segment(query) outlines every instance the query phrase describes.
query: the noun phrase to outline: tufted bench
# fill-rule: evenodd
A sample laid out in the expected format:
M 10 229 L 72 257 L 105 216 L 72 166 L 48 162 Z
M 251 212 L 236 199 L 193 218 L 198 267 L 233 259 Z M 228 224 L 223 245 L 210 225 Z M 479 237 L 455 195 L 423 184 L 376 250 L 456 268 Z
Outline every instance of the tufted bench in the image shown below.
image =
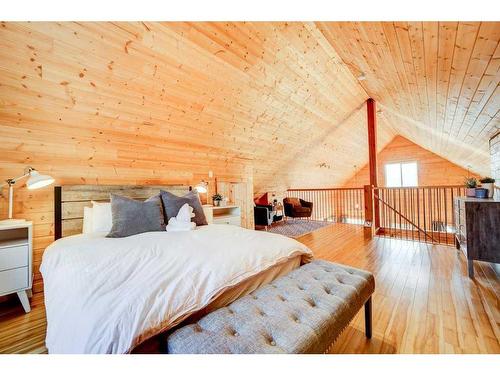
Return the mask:
M 357 269 L 321 260 L 315 260 L 237 300 L 228 306 L 217 310 L 200 319 L 196 324 L 191 324 L 175 330 L 167 339 L 167 353 L 324 353 L 354 317 L 364 304 L 366 337 L 371 338 L 371 295 L 374 291 L 374 278 L 371 273 Z

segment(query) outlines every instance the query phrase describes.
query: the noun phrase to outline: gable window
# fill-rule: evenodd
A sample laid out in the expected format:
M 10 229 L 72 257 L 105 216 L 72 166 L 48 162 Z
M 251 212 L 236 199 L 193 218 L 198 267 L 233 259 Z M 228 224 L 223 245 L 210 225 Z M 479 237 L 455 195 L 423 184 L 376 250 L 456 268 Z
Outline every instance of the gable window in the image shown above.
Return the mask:
M 390 163 L 385 165 L 385 181 L 386 187 L 409 187 L 418 186 L 418 173 L 417 162 L 405 162 L 403 163 Z

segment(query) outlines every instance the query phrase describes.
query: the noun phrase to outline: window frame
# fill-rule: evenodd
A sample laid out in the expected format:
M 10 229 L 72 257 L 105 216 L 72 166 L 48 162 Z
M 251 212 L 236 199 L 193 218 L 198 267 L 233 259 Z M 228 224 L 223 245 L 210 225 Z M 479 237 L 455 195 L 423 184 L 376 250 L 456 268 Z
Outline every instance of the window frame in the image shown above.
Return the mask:
M 384 171 L 385 187 L 396 188 L 402 188 L 417 187 L 419 186 L 418 181 L 419 183 L 418 172 L 419 170 L 418 161 L 402 161 L 398 162 L 389 162 L 384 164 Z M 415 164 L 416 170 L 416 185 L 404 185 L 403 182 L 403 165 L 407 165 L 408 164 Z M 387 181 L 388 181 L 388 177 L 387 168 L 388 165 L 398 165 L 399 167 L 399 186 L 388 186 Z

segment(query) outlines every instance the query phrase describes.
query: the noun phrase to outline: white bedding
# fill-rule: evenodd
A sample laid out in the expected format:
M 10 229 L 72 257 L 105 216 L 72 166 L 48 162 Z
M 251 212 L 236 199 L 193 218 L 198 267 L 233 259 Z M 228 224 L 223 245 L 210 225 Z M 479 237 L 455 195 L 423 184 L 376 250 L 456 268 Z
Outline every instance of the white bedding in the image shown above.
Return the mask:
M 46 344 L 50 353 L 125 353 L 146 339 L 176 324 L 184 317 L 204 307 L 226 289 L 275 265 L 302 254 L 304 263 L 312 259 L 312 253 L 306 246 L 290 238 L 270 233 L 250 230 L 228 225 L 208 225 L 186 232 L 149 232 L 125 238 L 104 238 L 105 234 L 89 234 L 66 237 L 51 244 L 44 253 L 41 268 L 44 284 L 48 326 Z

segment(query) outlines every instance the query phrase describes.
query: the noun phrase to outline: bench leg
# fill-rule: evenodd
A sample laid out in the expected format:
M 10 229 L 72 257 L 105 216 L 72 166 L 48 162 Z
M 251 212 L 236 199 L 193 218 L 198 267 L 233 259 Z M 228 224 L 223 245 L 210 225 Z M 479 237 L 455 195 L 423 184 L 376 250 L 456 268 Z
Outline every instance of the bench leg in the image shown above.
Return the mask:
M 371 339 L 372 335 L 372 298 L 370 297 L 366 302 L 364 307 L 365 315 L 365 334 L 368 339 Z

